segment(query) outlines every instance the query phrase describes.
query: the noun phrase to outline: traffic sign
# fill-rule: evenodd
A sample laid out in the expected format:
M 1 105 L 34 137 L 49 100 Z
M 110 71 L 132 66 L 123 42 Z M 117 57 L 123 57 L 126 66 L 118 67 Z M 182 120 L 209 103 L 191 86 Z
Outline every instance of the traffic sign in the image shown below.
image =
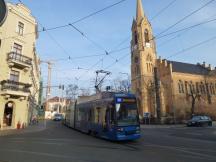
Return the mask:
M 7 8 L 6 4 L 4 0 L 0 0 L 0 26 L 3 24 L 6 18 L 7 14 Z

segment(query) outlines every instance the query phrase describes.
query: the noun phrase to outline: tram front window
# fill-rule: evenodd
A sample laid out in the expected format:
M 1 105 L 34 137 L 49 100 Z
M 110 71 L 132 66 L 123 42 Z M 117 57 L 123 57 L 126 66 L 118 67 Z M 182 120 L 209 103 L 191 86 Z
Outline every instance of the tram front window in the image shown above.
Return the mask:
M 138 124 L 138 118 L 137 107 L 136 103 L 120 103 L 116 104 L 117 121 L 118 125 L 119 126 L 136 125 Z

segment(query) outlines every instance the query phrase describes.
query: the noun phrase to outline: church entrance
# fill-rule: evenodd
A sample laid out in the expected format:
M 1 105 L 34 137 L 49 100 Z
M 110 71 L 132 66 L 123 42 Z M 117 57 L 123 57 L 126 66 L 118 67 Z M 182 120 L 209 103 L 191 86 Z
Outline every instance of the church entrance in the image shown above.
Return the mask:
M 13 113 L 14 103 L 10 101 L 5 104 L 4 113 L 3 125 L 7 127 L 12 125 L 12 121 Z

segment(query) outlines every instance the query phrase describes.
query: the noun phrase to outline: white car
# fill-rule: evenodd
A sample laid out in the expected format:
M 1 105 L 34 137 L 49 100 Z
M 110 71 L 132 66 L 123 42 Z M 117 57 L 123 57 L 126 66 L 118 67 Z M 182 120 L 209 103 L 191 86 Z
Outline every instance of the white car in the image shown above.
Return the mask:
M 53 118 L 54 121 L 59 121 L 63 120 L 63 115 L 61 114 L 55 114 Z

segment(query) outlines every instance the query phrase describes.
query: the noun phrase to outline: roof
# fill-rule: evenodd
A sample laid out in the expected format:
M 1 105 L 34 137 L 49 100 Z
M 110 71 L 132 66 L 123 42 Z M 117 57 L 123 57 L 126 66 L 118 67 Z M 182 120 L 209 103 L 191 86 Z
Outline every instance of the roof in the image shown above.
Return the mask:
M 211 70 L 209 70 L 209 69 L 197 64 L 198 65 L 192 64 L 179 62 L 173 61 L 169 61 L 167 62 L 172 63 L 172 71 L 174 72 L 187 73 L 191 74 L 204 75 L 208 75 Z

